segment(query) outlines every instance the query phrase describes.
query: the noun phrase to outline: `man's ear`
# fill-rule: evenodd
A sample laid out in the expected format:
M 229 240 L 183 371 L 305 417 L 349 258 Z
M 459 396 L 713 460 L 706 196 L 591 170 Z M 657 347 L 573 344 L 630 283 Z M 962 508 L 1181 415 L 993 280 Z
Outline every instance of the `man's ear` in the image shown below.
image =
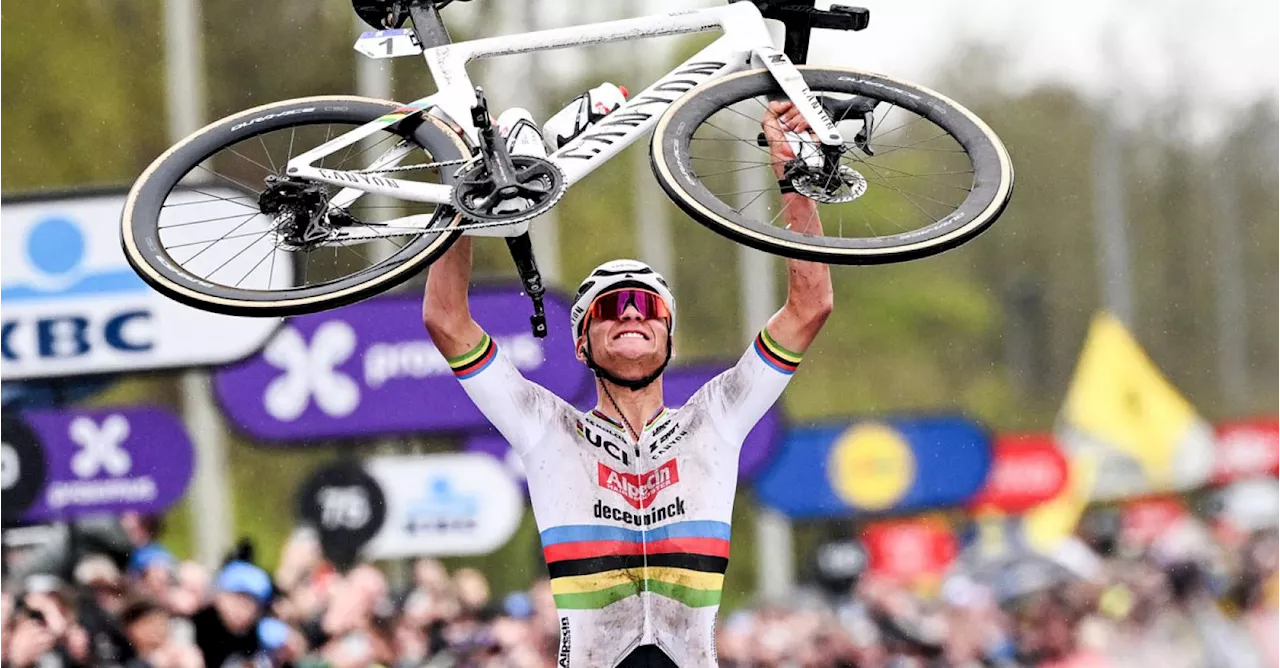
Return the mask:
M 578 337 L 575 346 L 575 356 L 580 361 L 585 362 L 587 358 L 586 349 L 587 351 L 586 334 Z

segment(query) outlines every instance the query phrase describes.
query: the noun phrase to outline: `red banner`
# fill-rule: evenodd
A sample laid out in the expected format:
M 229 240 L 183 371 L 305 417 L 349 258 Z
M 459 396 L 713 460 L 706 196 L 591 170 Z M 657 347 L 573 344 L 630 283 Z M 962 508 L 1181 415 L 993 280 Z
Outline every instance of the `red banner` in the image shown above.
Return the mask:
M 1275 476 L 1280 468 L 1280 432 L 1276 418 L 1219 424 L 1217 428 L 1217 443 L 1212 481 L 1217 484 L 1256 477 Z
M 958 548 L 956 537 L 947 522 L 937 517 L 920 517 L 909 519 L 874 522 L 864 527 L 861 537 L 868 554 L 868 568 L 870 573 L 905 583 L 918 581 L 922 578 L 941 576 L 955 559 Z
M 1026 433 L 997 435 L 993 440 L 992 463 L 984 488 L 968 503 L 972 509 L 993 509 L 1009 513 L 1020 513 L 1059 494 L 1068 482 L 1068 463 L 1051 434 Z
M 1127 502 L 1123 505 L 1121 513 L 1122 535 L 1126 543 L 1131 545 L 1148 546 L 1169 529 L 1189 515 L 1182 502 L 1174 498 L 1151 498 Z

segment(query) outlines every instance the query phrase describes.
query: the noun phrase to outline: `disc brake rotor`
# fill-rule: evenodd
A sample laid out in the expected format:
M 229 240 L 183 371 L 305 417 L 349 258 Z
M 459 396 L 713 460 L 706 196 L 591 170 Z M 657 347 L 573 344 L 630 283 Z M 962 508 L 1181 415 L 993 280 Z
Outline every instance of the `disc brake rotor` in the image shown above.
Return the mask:
M 840 165 L 835 175 L 827 176 L 816 173 L 799 174 L 790 181 L 797 192 L 818 202 L 826 204 L 851 202 L 862 196 L 867 191 L 867 180 L 857 171 L 846 165 Z

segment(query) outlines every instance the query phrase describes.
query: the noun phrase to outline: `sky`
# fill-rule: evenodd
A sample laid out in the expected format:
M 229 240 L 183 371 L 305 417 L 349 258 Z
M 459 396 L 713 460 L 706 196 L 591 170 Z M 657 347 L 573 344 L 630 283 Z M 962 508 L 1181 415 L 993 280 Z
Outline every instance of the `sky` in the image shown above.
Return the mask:
M 967 46 L 980 43 L 1002 56 L 1004 71 L 993 75 L 993 83 L 1017 91 L 1047 83 L 1064 83 L 1132 118 L 1166 100 L 1180 87 L 1191 92 L 1191 118 L 1199 130 L 1214 128 L 1227 114 L 1266 96 L 1275 101 L 1280 87 L 1280 4 L 1273 0 L 1227 0 L 1211 3 L 1182 0 L 1075 0 L 1070 3 L 1034 0 L 844 0 L 871 9 L 871 27 L 857 34 L 815 30 L 810 51 L 810 63 L 854 66 L 930 85 Z M 533 5 L 543 27 L 559 27 L 597 20 L 721 5 L 724 0 L 612 0 L 608 3 L 585 3 L 581 0 L 538 0 Z M 489 34 L 518 30 L 515 24 Z M 830 0 L 819 0 L 819 7 L 828 7 Z

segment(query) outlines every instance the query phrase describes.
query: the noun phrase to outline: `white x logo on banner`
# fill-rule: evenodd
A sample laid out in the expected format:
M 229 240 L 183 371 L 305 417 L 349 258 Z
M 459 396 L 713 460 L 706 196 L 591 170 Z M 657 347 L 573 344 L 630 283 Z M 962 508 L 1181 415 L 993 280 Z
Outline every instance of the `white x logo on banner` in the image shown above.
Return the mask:
M 82 448 L 73 458 L 70 467 L 79 478 L 90 478 L 105 469 L 110 475 L 121 476 L 129 472 L 132 462 L 130 455 L 122 446 L 130 431 L 129 421 L 122 415 L 114 414 L 104 419 L 101 425 L 96 424 L 93 419 L 83 416 L 75 418 L 70 424 L 68 430 L 68 436 Z
M 285 372 L 267 386 L 264 396 L 264 405 L 268 413 L 279 420 L 288 422 L 297 419 L 306 409 L 312 396 L 321 410 L 331 417 L 343 417 L 352 413 L 360 401 L 359 387 L 351 378 L 337 370 L 338 366 L 347 361 L 355 351 L 356 335 L 350 325 L 341 320 L 331 320 L 321 325 L 314 334 L 309 347 L 296 328 L 285 326 L 263 351 L 265 361 Z

